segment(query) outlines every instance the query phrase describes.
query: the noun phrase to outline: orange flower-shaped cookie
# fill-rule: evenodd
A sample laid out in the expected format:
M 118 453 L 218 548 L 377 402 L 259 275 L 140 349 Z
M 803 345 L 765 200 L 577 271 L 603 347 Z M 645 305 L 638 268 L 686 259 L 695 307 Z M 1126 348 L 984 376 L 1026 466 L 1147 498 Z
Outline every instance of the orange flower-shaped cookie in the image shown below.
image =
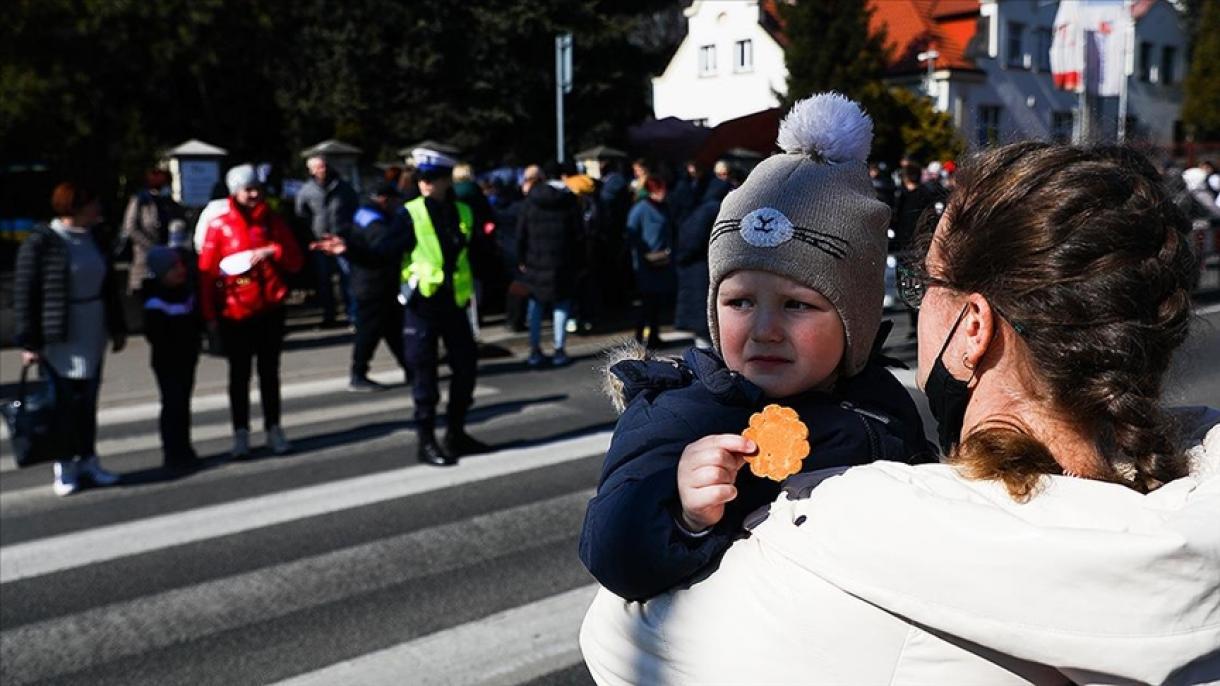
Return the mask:
M 775 404 L 765 406 L 762 412 L 753 414 L 749 421 L 749 427 L 742 433 L 743 437 L 754 441 L 758 448 L 757 454 L 745 457 L 754 475 L 780 481 L 800 471 L 802 461 L 809 455 L 810 447 L 807 441 L 808 430 L 795 410 Z

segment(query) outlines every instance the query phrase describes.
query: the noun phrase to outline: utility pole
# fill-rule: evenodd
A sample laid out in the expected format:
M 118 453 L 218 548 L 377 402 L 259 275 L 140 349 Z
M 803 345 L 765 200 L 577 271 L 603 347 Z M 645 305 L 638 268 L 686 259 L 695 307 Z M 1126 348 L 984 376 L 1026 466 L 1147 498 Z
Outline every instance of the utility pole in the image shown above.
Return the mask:
M 1129 103 L 1128 84 L 1130 75 L 1134 73 L 1134 22 L 1132 18 L 1132 0 L 1125 0 L 1122 30 L 1123 50 L 1123 65 L 1119 96 L 1119 110 L 1117 126 L 1117 139 L 1119 143 L 1125 143 L 1127 136 L 1127 123 Z
M 564 128 L 564 94 L 571 92 L 572 86 L 572 58 L 573 38 L 571 33 L 564 33 L 555 37 L 556 109 L 557 141 L 557 161 L 561 163 L 565 161 Z

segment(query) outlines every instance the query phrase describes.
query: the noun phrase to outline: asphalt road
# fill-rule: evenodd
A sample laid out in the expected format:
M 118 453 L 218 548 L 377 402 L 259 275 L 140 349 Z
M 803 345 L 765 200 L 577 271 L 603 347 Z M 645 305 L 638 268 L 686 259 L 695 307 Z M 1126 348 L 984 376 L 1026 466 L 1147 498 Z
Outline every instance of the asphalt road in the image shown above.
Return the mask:
M 124 484 L 60 499 L 51 495 L 49 467 L 17 471 L 0 458 L 0 681 L 6 684 L 373 684 L 588 684 L 574 637 L 592 590 L 575 552 L 585 502 L 591 494 L 614 415 L 594 370 L 609 339 L 575 339 L 573 366 L 545 371 L 525 370 L 520 343 L 506 343 L 503 357 L 483 360 L 471 432 L 499 449 L 449 470 L 416 465 L 407 391 L 400 386 L 381 394 L 355 395 L 342 392 L 346 337 L 331 334 L 303 336 L 285 360 L 285 425 L 298 450 L 290 456 L 227 462 L 227 418 L 216 361 L 205 362 L 197 399 L 196 434 L 205 469 L 174 481 L 159 473 L 155 413 L 137 348 L 126 363 L 111 363 L 98 447 L 107 467 L 124 474 Z M 1220 405 L 1220 307 L 1206 306 L 1173 371 L 1167 395 L 1174 403 Z M 899 314 L 890 353 L 913 362 L 914 348 Z M 9 381 L 14 355 L 6 351 L 0 359 Z M 378 378 L 392 380 L 396 375 L 381 360 Z

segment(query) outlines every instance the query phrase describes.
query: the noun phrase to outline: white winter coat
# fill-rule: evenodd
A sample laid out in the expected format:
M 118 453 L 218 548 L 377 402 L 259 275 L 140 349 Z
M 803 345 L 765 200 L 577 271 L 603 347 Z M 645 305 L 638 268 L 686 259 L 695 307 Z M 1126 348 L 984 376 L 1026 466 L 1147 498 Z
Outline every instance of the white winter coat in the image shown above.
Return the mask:
M 1220 426 L 1192 451 L 1193 473 L 1146 495 L 1112 484 L 1060 476 L 1047 477 L 1044 490 L 1024 505 L 1013 501 L 1000 483 L 962 479 L 951 466 L 880 463 L 827 474 L 808 499 L 778 498 L 767 520 L 728 550 L 716 572 L 689 587 L 640 603 L 626 602 L 601 589 L 585 619 L 579 639 L 588 667 L 599 684 L 1037 684 L 1220 683 Z

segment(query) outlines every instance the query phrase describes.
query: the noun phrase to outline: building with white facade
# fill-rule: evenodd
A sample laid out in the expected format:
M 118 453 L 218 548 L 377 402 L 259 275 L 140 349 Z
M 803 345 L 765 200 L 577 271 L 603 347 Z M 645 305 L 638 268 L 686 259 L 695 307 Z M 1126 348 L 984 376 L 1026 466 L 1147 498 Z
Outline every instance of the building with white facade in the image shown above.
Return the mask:
M 1079 130 L 1081 98 L 1075 93 L 1054 88 L 1049 64 L 1052 30 L 1059 3 L 1053 0 L 867 0 L 873 8 L 872 29 L 885 30 L 890 51 L 886 81 L 931 95 L 938 110 L 948 113 L 967 141 L 974 145 L 1025 139 L 1071 140 Z M 662 75 L 652 79 L 655 117 L 673 116 L 707 126 L 777 106 L 787 87 L 782 47 L 787 41 L 773 0 L 697 0 L 686 10 L 688 32 Z M 1168 0 L 1133 0 L 1134 38 L 1130 52 L 1128 87 L 1128 137 L 1167 147 L 1180 140 L 1181 83 L 1186 73 L 1187 35 L 1179 12 Z M 1118 97 L 1092 98 L 1093 136 L 1113 140 L 1117 134 Z M 929 61 L 917 57 L 935 51 L 929 76 Z
M 774 10 L 774 3 L 767 0 L 695 0 L 685 11 L 689 31 L 662 74 L 652 79 L 654 113 L 657 119 L 672 116 L 712 128 L 724 121 L 777 106 L 786 89 L 787 73 L 784 63 L 783 39 Z

